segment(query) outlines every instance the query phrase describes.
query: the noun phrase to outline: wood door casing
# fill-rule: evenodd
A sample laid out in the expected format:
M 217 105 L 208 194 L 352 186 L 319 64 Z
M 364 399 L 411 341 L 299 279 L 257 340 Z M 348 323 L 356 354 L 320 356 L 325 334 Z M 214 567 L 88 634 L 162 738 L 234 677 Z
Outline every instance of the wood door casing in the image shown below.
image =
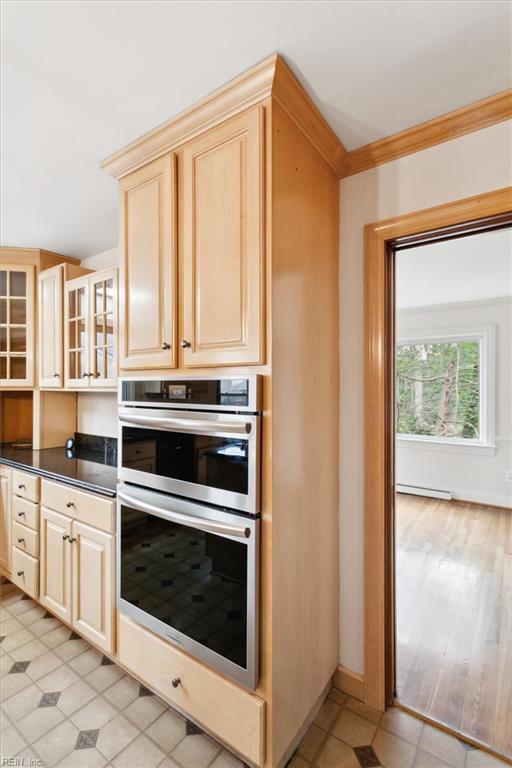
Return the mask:
M 119 367 L 128 370 L 175 367 L 176 219 L 175 191 L 176 159 L 172 153 L 159 159 L 122 179 L 120 186 L 120 233 L 121 255 L 119 297 L 119 328 L 120 332 Z
M 72 531 L 72 522 L 70 518 L 48 509 L 42 506 L 40 517 L 40 602 L 47 607 L 65 622 L 71 623 L 71 570 L 72 546 L 69 541 Z
M 97 646 L 109 653 L 113 653 L 114 618 L 114 536 L 81 523 L 74 521 L 72 526 L 73 550 L 72 576 L 73 590 L 72 619 L 74 627 L 85 637 L 89 639 Z
M 59 265 L 40 273 L 38 280 L 38 337 L 39 359 L 39 386 L 46 388 L 60 388 L 64 386 L 63 345 L 62 331 L 63 327 L 63 267 Z
M 4 467 L 0 467 L 0 567 L 10 573 L 11 567 L 11 514 L 10 489 L 11 471 Z
M 263 248 L 264 244 L 263 225 L 263 107 L 256 107 L 198 137 L 183 148 L 183 248 L 180 266 L 183 272 L 183 340 L 191 345 L 183 350 L 182 361 L 184 366 L 204 366 L 258 364 L 263 362 Z

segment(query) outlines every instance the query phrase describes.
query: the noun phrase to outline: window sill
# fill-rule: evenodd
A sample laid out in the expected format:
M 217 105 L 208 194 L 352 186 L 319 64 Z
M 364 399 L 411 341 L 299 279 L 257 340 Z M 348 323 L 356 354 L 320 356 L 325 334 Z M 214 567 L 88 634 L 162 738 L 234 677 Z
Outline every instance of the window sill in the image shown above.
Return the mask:
M 418 448 L 435 451 L 479 455 L 494 456 L 496 452 L 496 448 L 494 444 L 489 444 L 442 440 L 437 440 L 434 438 L 423 438 L 419 436 L 411 436 L 397 435 L 396 438 L 397 445 L 404 448 Z

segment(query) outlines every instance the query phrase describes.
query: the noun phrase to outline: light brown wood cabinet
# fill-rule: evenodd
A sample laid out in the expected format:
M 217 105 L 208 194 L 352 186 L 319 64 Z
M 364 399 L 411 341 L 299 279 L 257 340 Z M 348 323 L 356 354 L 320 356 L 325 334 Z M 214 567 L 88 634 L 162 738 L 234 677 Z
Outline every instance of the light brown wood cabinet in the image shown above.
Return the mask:
M 117 381 L 117 269 L 109 269 L 67 281 L 64 288 L 64 363 L 66 387 L 74 389 L 115 388 Z
M 0 271 L 0 386 L 32 387 L 34 383 L 34 342 L 35 320 L 35 266 L 14 265 L 2 264 Z
M 185 145 L 182 151 L 183 221 L 183 245 L 180 263 L 183 273 L 183 292 L 180 297 L 183 316 L 183 363 L 184 367 L 253 364 L 263 363 L 263 209 L 263 107 L 255 107 L 241 115 L 224 123 Z
M 114 536 L 43 506 L 41 510 L 40 552 L 40 602 L 100 648 L 108 653 L 112 653 L 114 648 Z
M 119 315 L 120 326 L 119 365 L 121 369 L 131 370 L 174 367 L 176 363 L 176 309 L 175 305 L 176 285 L 176 255 L 175 156 L 170 154 L 125 177 L 120 184 L 120 241 L 121 249 Z
M 11 470 L 4 466 L 0 466 L 0 567 L 10 574 L 11 568 Z

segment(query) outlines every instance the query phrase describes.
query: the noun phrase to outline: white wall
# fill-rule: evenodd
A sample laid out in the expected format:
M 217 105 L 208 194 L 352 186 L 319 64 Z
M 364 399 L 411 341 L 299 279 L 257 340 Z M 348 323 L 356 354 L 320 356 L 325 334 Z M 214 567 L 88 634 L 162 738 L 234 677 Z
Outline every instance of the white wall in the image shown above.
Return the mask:
M 95 392 L 93 393 L 79 393 L 77 399 L 77 431 L 82 433 L 110 437 L 117 437 L 117 393 L 107 393 Z
M 341 567 L 340 662 L 349 669 L 364 675 L 364 510 L 363 487 L 363 429 L 364 417 L 363 384 L 363 329 L 364 225 L 371 222 L 441 204 L 512 185 L 512 121 L 507 121 L 342 180 L 341 185 L 341 226 L 340 315 L 341 348 L 340 525 Z
M 483 503 L 512 507 L 512 484 L 506 481 L 505 473 L 512 468 L 512 404 L 511 400 L 512 384 L 512 297 L 503 298 L 398 311 L 396 327 L 397 338 L 418 331 L 426 331 L 435 334 L 436 329 L 444 330 L 491 325 L 495 327 L 496 339 L 494 386 L 495 396 L 494 431 L 494 447 L 484 448 L 469 446 L 437 445 L 411 440 L 397 440 L 396 461 L 396 478 L 398 483 L 452 491 L 454 498 Z
M 118 266 L 119 262 L 119 250 L 117 246 L 113 248 L 83 259 L 82 259 L 81 264 L 85 267 L 94 270 L 99 270 Z

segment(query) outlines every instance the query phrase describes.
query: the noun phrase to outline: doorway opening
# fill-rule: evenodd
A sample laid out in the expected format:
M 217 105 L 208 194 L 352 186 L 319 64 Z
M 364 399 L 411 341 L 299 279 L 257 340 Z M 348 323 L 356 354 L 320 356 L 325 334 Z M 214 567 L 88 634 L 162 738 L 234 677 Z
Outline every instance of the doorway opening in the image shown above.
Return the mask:
M 512 415 L 510 397 L 512 382 L 512 227 L 488 222 L 484 229 L 402 244 L 393 244 L 395 297 L 394 334 L 395 429 L 394 572 L 395 637 L 394 694 L 398 703 L 506 756 L 512 758 L 512 487 L 509 473 L 512 466 Z
M 365 703 L 380 710 L 396 704 L 491 752 L 511 755 L 509 719 L 512 702 L 512 687 L 504 685 L 510 665 L 510 574 L 512 550 L 509 468 L 512 464 L 510 404 L 496 397 L 497 379 L 508 365 L 508 393 L 511 389 L 511 365 L 505 332 L 493 319 L 462 318 L 461 311 L 483 306 L 486 300 L 500 298 L 503 315 L 510 321 L 510 271 L 496 295 L 496 286 L 483 296 L 450 296 L 446 257 L 432 258 L 429 274 L 415 282 L 417 292 L 429 290 L 436 298 L 400 307 L 405 274 L 399 274 L 400 262 L 409 257 L 409 282 L 420 274 L 413 268 L 412 255 L 430 247 L 468 250 L 470 238 L 510 237 L 512 222 L 512 188 L 505 189 L 367 225 L 365 237 Z M 482 460 L 498 455 L 505 463 L 491 492 L 477 494 Z M 466 262 L 457 283 L 481 291 L 494 271 L 488 249 L 479 255 L 488 267 L 483 276 L 471 278 Z M 444 471 L 449 465 L 449 457 L 472 457 L 465 470 L 451 470 L 449 483 L 434 476 L 434 458 L 440 454 Z M 456 710 L 456 675 L 461 680 L 473 674 L 462 715 Z M 438 305 L 452 314 L 431 329 L 426 312 Z M 482 666 L 477 672 L 477 655 L 491 651 L 493 663 L 483 661 L 483 669 L 491 674 L 484 694 Z M 468 634 L 475 640 L 470 652 L 466 648 L 455 663 L 453 653 Z M 486 718 L 491 721 L 492 738 L 475 726 Z M 453 660 L 443 668 L 434 655 L 436 649 Z M 431 616 L 419 621 L 421 607 L 429 609 Z M 481 604 L 471 583 L 480 585 Z M 435 595 L 443 610 L 436 613 Z M 490 566 L 493 546 L 495 571 Z M 399 408 L 395 408 L 396 395 L 400 396 Z M 442 578 L 451 578 L 450 588 Z M 413 473 L 414 465 L 424 474 Z M 501 574 L 501 591 L 496 588 Z

